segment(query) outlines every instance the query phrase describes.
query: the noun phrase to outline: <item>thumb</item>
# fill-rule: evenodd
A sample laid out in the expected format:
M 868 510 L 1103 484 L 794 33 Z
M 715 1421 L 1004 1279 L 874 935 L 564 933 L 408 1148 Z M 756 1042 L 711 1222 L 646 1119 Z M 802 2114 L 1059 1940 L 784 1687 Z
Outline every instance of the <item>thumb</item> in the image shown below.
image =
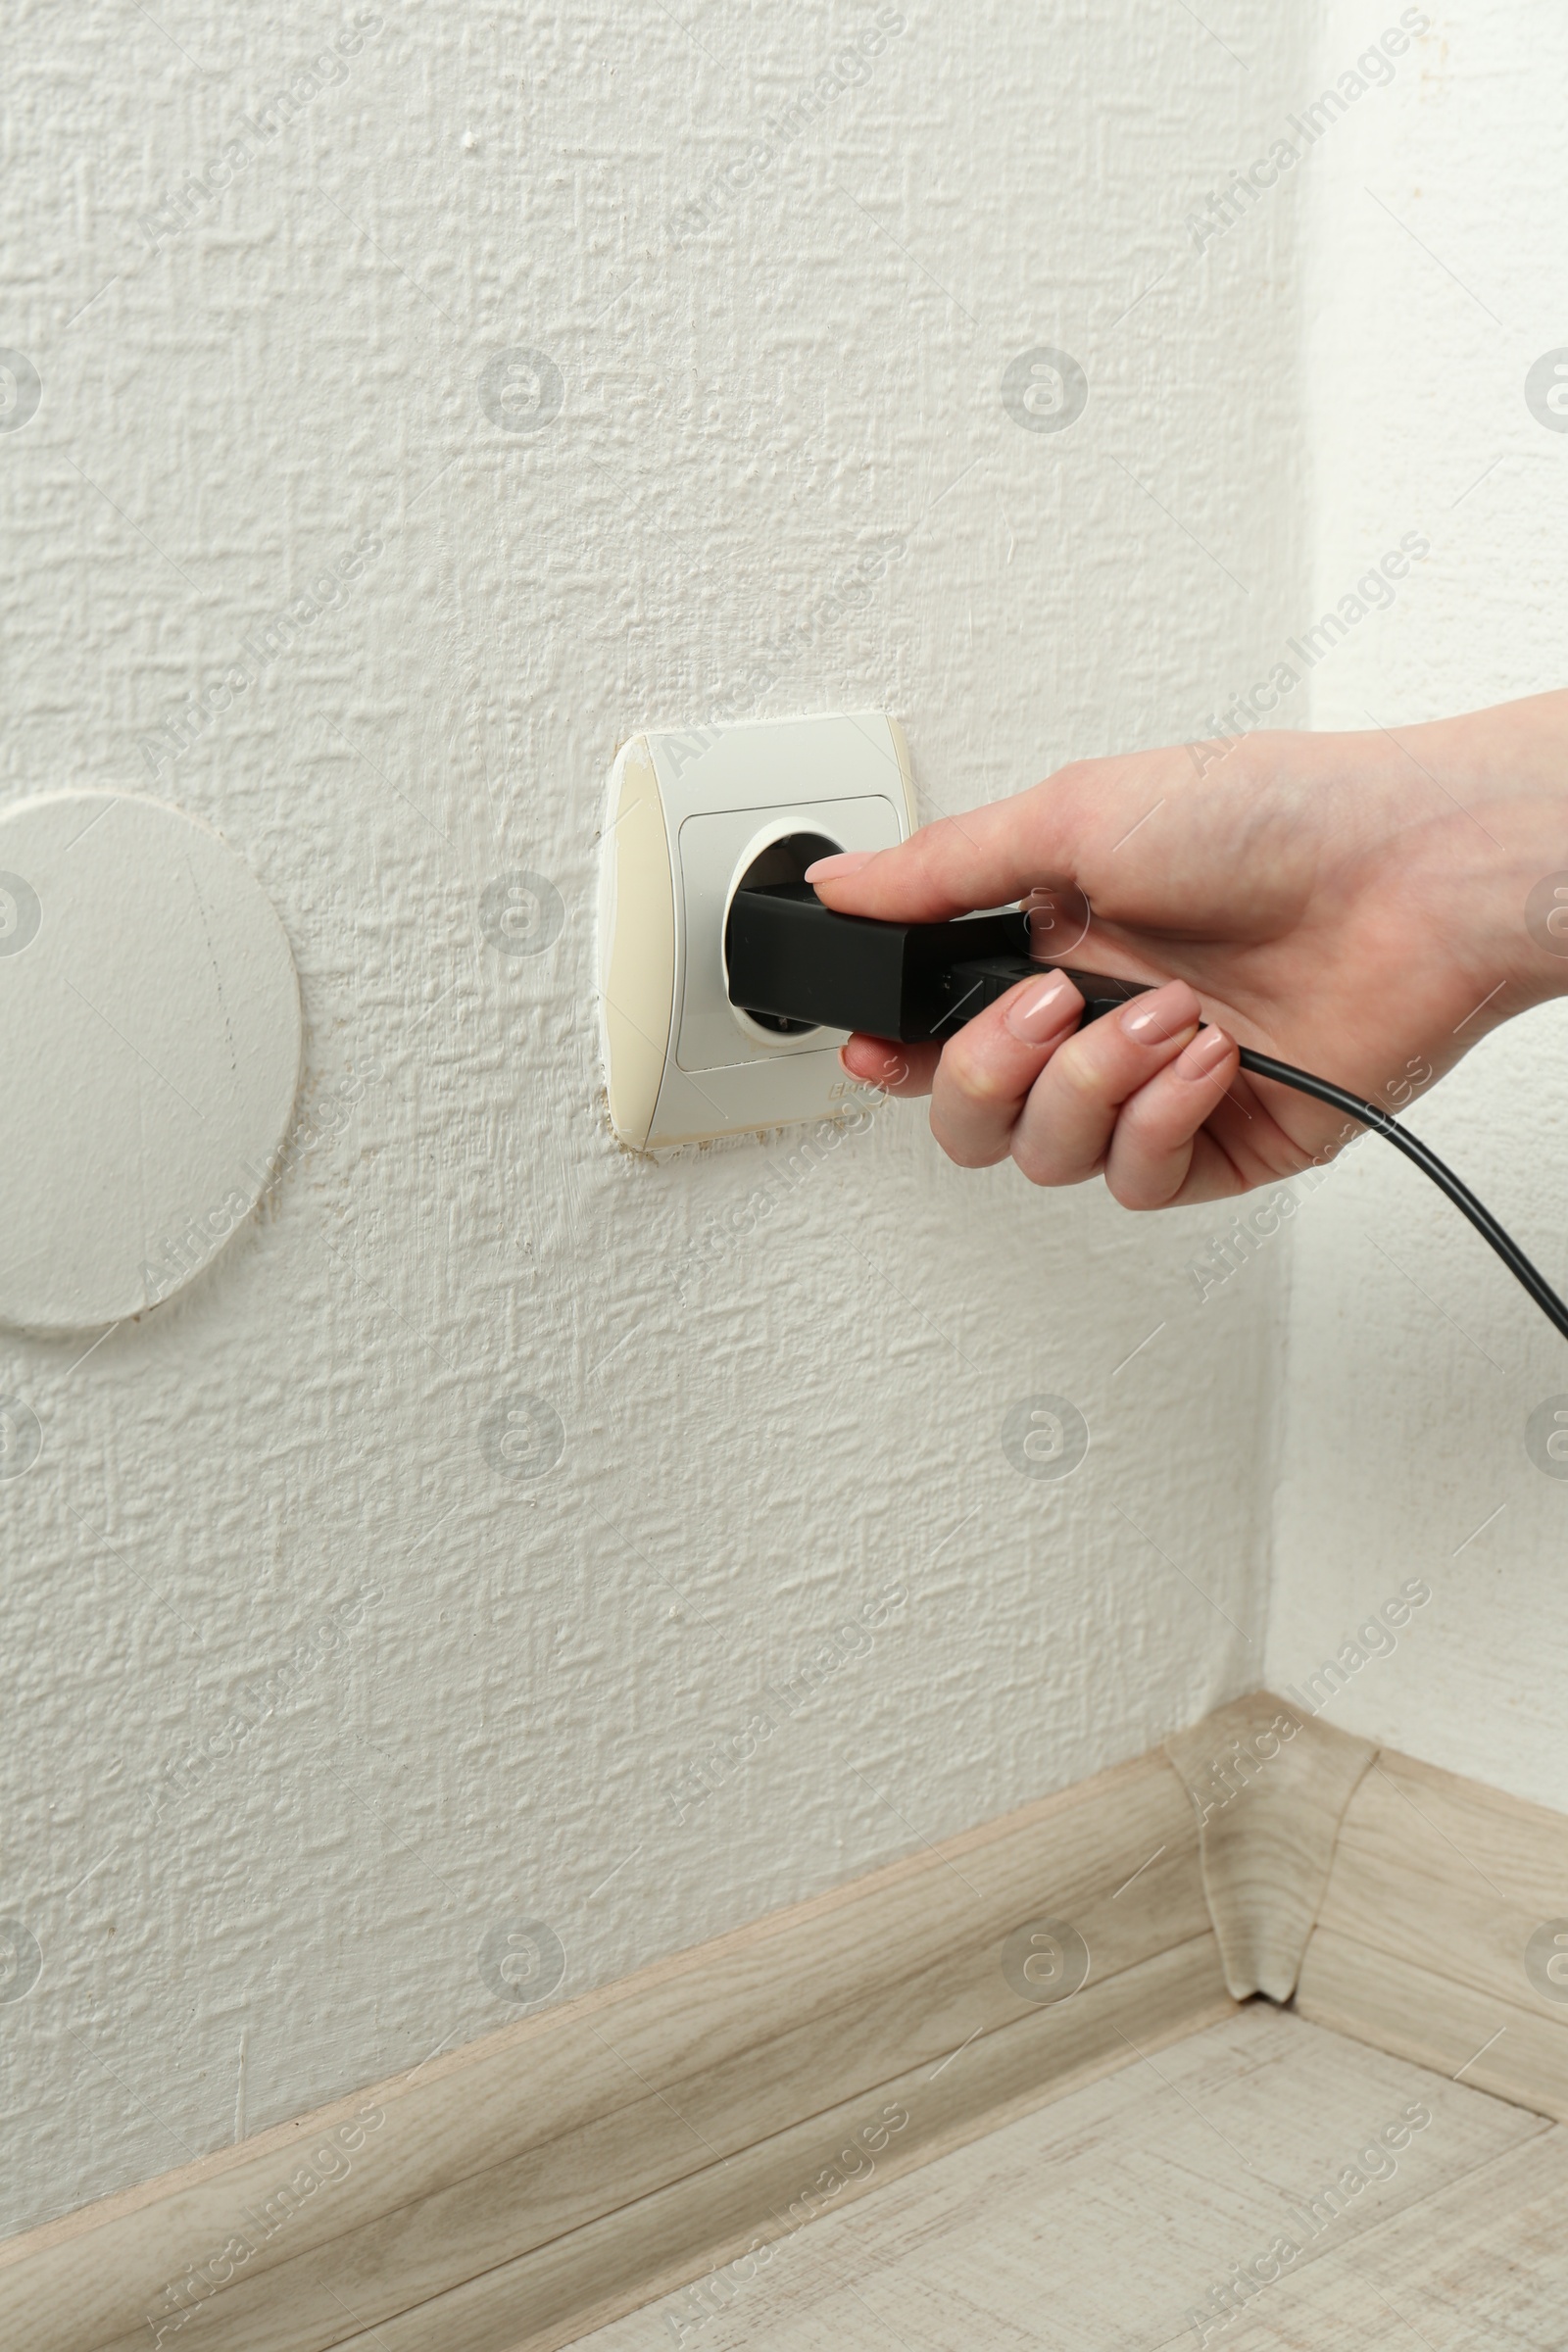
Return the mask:
M 1053 891 L 1063 901 L 1062 917 L 1068 918 L 1070 902 L 1081 902 L 1078 867 L 1085 826 L 1079 795 L 1063 773 L 1010 799 L 924 826 L 900 845 L 884 851 L 849 853 L 817 860 L 805 874 L 822 901 L 835 910 L 887 920 L 937 921 L 1020 901 L 1036 891 Z

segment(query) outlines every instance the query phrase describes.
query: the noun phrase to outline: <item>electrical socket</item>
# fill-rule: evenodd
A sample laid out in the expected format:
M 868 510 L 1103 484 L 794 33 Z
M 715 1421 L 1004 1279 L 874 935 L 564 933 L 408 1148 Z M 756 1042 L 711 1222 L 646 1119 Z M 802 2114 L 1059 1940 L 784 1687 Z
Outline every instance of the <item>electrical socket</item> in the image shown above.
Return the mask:
M 762 1022 L 729 1004 L 723 942 L 731 901 L 741 882 L 795 879 L 811 858 L 835 850 L 885 849 L 907 837 L 913 823 L 908 755 L 901 727 L 880 712 L 642 732 L 622 746 L 612 770 L 601 849 L 598 942 L 601 1029 L 612 1127 L 621 1142 L 637 1150 L 710 1139 L 830 1115 L 843 1102 L 848 1084 L 837 1056 L 845 1032 Z

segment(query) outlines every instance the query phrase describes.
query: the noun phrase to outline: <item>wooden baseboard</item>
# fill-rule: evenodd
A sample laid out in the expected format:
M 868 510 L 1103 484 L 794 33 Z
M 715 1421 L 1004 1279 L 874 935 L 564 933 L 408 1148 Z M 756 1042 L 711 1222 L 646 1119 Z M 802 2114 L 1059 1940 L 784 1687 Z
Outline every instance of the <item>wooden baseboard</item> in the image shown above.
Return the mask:
M 1359 1784 L 1345 1813 L 1316 1927 L 1303 1963 L 1297 2006 L 1309 2018 L 1556 2119 L 1568 2122 L 1568 1818 L 1390 1751 L 1382 1751 Z
M 444 2352 L 544 2352 L 758 2238 L 770 2243 L 801 2220 L 990 2127 L 997 2119 L 1231 2012 L 1204 1894 L 1197 1819 L 1177 1774 L 1156 1753 L 420 2067 L 417 2071 L 0 2246 L 0 2339 L 34 2351 L 320 2352 L 373 2334 L 383 2352 L 439 2344 Z M 1044 1919 L 1072 1933 L 1030 1952 L 1008 1942 Z M 1084 1951 L 1086 1981 L 1062 2000 L 1056 1968 Z
M 676 2183 L 347 2340 L 357 2352 L 506 2352 L 559 2345 L 756 2249 L 773 2249 L 811 2220 L 1046 2101 L 1231 2014 L 1212 1936 L 1207 1934 L 1085 1988 L 1059 2011 L 1043 2010 L 883 2084 Z
M 1377 1752 L 1372 1744 L 1323 1725 L 1297 1707 L 1263 1690 L 1235 1702 L 1166 1741 L 1166 1752 L 1187 1788 L 1199 1819 L 1204 1886 L 1232 1994 L 1240 2000 L 1259 1991 L 1280 2003 L 1292 1998 L 1328 1881 L 1345 1810 Z
M 0 2339 L 40 2352 L 547 2352 L 724 2262 L 756 2259 L 810 2220 L 1024 2111 L 1227 2015 L 1258 1989 L 1326 2025 L 1555 2117 L 1568 2117 L 1568 2003 L 1525 1947 L 1568 1906 L 1568 1820 L 1331 1732 L 1300 1709 L 1261 1692 L 1182 1733 L 1156 1752 L 345 2100 L 0 2246 Z

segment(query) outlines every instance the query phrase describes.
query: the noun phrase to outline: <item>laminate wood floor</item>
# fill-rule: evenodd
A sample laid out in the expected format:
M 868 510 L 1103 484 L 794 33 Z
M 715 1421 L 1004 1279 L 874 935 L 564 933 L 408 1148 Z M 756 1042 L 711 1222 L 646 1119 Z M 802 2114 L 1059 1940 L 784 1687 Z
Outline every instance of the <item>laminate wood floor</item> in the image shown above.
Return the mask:
M 1152 2352 L 1205 2343 L 1232 2352 L 1557 2352 L 1568 2346 L 1568 2129 L 1257 2002 L 1222 2023 L 802 2227 L 781 2226 L 765 2263 L 719 2274 L 710 2292 L 683 2290 L 580 2340 L 575 2352 L 649 2352 L 678 2344 L 704 2352 L 1008 2352 L 1016 2345 L 1065 2352 Z M 1251 2288 L 1226 2312 L 1213 2293 L 1233 2289 L 1240 2269 Z

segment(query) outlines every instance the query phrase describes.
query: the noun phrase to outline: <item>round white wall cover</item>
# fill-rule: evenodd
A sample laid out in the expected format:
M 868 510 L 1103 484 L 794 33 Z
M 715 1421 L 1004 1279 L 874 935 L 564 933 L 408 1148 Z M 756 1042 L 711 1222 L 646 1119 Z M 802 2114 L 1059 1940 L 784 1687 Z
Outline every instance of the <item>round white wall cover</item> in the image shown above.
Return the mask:
M 177 809 L 139 796 L 75 790 L 25 800 L 0 812 L 0 1322 L 37 1331 L 80 1331 L 128 1317 L 173 1294 L 203 1269 L 255 1205 L 289 1127 L 301 1061 L 301 1018 L 296 972 L 281 922 L 254 875 L 215 832 Z

